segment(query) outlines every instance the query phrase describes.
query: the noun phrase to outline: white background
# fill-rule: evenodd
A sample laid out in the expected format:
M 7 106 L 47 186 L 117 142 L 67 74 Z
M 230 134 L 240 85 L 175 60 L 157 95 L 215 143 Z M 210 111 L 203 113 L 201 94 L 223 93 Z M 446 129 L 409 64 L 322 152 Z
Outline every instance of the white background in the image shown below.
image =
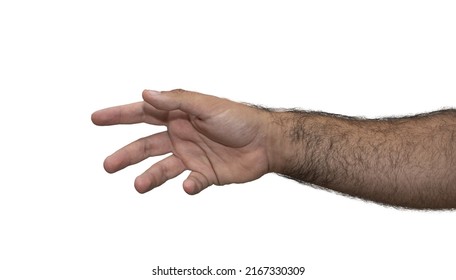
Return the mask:
M 0 279 L 152 279 L 151 270 L 157 266 L 243 268 L 247 266 L 306 266 L 305 279 L 455 279 L 454 254 L 456 250 L 456 212 L 420 212 L 388 208 L 316 189 L 273 175 L 245 184 L 210 188 L 195 197 L 183 193 L 181 185 L 187 173 L 144 195 L 138 194 L 133 187 L 134 178 L 158 159 L 152 159 L 110 176 L 101 168 L 104 157 L 130 141 L 164 129 L 145 125 L 112 127 L 96 127 L 90 123 L 90 114 L 99 108 L 138 101 L 144 88 L 161 90 L 183 88 L 273 107 L 293 107 L 366 117 L 405 115 L 456 106 L 456 4 L 452 1 L 387 1 L 48 1 L 0 1 L 0 118 L 1 122 L 0 157 Z M 219 279 L 252 279 L 256 277 L 237 276 Z M 261 279 L 296 279 L 292 277 L 257 277 Z M 163 279 L 203 279 L 188 277 Z

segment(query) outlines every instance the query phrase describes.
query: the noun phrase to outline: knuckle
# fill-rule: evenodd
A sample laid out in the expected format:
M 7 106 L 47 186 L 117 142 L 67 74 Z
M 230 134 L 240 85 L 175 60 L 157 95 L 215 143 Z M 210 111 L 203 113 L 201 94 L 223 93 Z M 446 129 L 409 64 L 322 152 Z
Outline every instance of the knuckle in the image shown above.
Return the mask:
M 184 89 L 178 88 L 179 89 L 174 89 L 169 92 L 177 94 L 182 94 L 186 92 Z

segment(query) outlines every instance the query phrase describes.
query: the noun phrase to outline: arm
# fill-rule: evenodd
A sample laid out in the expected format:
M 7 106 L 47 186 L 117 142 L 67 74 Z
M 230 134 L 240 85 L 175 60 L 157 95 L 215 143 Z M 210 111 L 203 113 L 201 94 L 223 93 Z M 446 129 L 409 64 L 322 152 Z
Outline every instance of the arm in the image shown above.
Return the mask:
M 386 204 L 416 208 L 456 208 L 456 144 L 455 140 L 456 126 L 456 112 L 451 110 L 413 117 L 381 120 L 365 120 L 327 114 L 293 111 L 281 112 L 253 107 L 208 95 L 180 90 L 167 92 L 143 91 L 143 102 L 100 110 L 92 115 L 92 121 L 98 125 L 129 124 L 143 122 L 167 127 L 167 131 L 140 139 L 126 146 L 107 158 L 104 163 L 105 170 L 112 173 L 150 157 L 170 153 L 169 157 L 153 165 L 135 180 L 135 187 L 141 193 L 149 191 L 186 170 L 192 171 L 183 184 L 184 190 L 190 194 L 195 194 L 211 185 L 221 185 L 252 181 L 269 172 L 275 172 L 299 181 L 316 185 L 354 196 Z
M 278 146 L 282 147 L 282 152 L 275 152 L 273 162 L 278 163 L 274 167 L 274 171 L 297 180 L 313 184 L 361 198 L 392 205 L 416 208 L 456 208 L 456 110 L 447 110 L 430 114 L 404 118 L 371 120 L 357 119 L 319 113 L 295 112 L 280 112 L 272 113 L 276 126 L 273 138 L 279 139 Z

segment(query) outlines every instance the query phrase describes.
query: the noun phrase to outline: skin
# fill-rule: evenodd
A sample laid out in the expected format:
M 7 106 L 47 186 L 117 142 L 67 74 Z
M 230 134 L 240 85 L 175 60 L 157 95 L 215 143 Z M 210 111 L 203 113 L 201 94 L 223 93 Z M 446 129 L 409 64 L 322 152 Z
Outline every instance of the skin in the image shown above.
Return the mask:
M 199 93 L 180 90 L 159 92 L 146 90 L 142 93 L 144 101 L 105 109 L 93 113 L 92 120 L 95 125 L 110 125 L 144 123 L 167 126 L 167 131 L 142 138 L 120 149 L 105 160 L 104 167 L 110 174 L 150 157 L 166 154 L 170 156 L 152 166 L 136 178 L 134 185 L 138 192 L 145 193 L 186 171 L 192 171 L 182 185 L 187 194 L 196 194 L 209 186 L 249 182 L 271 172 L 306 183 L 384 204 L 403 207 L 425 209 L 447 209 L 456 207 L 456 111 L 449 110 L 411 117 L 391 119 L 367 120 L 314 112 L 292 111 L 279 111 L 255 107 Z

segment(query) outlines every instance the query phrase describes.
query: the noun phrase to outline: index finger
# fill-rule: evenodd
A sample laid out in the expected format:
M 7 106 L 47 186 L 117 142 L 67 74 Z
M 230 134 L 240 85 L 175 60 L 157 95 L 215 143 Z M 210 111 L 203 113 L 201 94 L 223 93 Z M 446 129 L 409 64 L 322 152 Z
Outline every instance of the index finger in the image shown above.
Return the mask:
M 168 114 L 168 111 L 159 110 L 155 108 L 151 105 L 145 102 L 138 102 L 134 103 L 107 108 L 97 111 L 92 114 L 91 119 L 94 124 L 102 126 L 122 124 L 126 124 L 147 123 L 157 125 L 165 125 Z

